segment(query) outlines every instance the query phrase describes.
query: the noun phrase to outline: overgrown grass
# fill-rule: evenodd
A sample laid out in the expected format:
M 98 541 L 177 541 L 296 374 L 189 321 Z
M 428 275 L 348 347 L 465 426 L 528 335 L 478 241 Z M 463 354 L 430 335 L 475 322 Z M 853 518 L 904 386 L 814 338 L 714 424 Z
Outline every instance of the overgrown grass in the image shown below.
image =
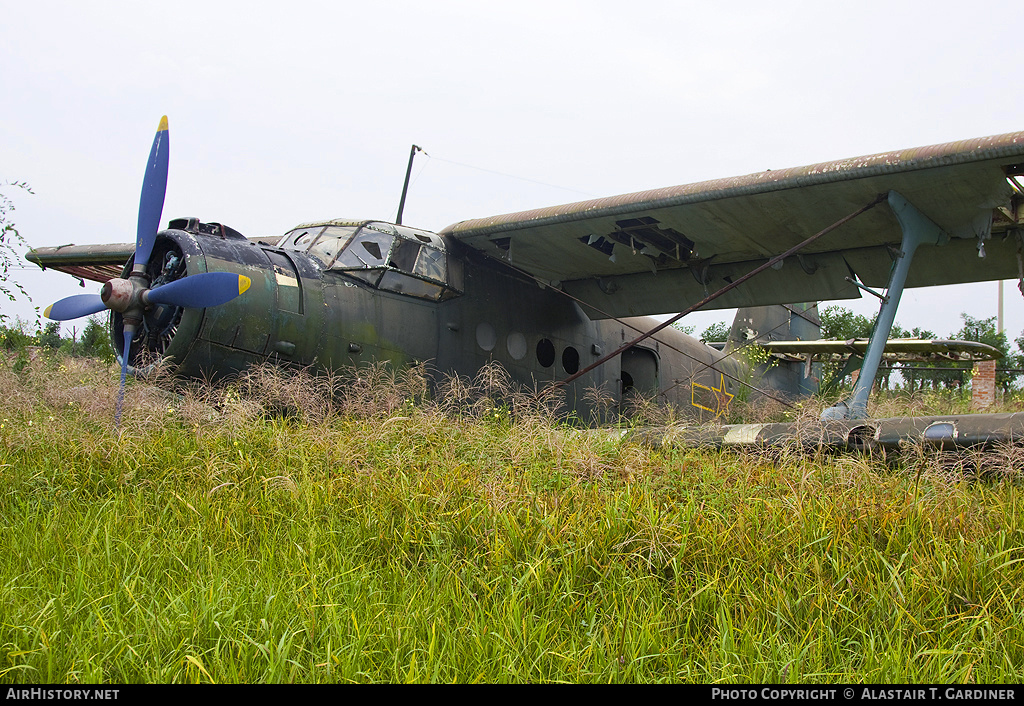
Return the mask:
M 373 368 L 355 380 L 284 377 L 261 370 L 232 388 L 168 395 L 142 385 L 131 385 L 122 434 L 113 432 L 114 375 L 66 358 L 0 370 L 4 399 L 0 440 L 0 680 L 36 682 L 318 682 L 322 681 L 597 682 L 656 681 L 1019 682 L 1024 672 L 1024 538 L 1022 492 L 1013 453 L 994 457 L 1003 471 L 980 480 L 941 457 L 917 454 L 890 465 L 859 456 L 756 455 L 642 447 L 552 421 L 552 399 L 542 394 L 511 396 L 496 370 L 476 381 L 452 381 L 436 401 L 423 401 L 422 380 Z
M 872 394 L 868 406 L 868 416 L 877 419 L 892 417 L 957 415 L 977 413 L 997 413 L 1018 412 L 1024 410 L 1024 390 L 1015 390 L 997 395 L 995 403 L 982 410 L 974 408 L 970 387 L 962 390 L 875 390 Z M 823 410 L 849 397 L 850 389 L 842 389 L 827 397 L 815 397 L 798 401 L 757 397 L 751 400 L 733 400 L 727 416 L 722 419 L 724 423 L 738 423 L 794 422 L 803 419 L 819 419 Z

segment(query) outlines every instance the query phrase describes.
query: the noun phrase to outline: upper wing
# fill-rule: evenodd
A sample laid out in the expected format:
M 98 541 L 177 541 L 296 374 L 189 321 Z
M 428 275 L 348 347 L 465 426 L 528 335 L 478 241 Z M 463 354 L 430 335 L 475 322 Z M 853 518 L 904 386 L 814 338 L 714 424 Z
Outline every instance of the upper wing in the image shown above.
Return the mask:
M 952 237 L 947 245 L 921 247 L 916 252 L 906 286 L 927 286 L 1018 277 L 1016 228 L 1022 224 L 1021 192 L 1010 177 L 1024 172 L 1024 131 L 1008 134 L 642 192 L 456 223 L 441 232 L 541 279 L 555 283 L 587 305 L 588 313 L 595 318 L 675 312 L 715 291 L 888 191 L 896 190 Z M 807 250 L 713 301 L 709 309 L 858 297 L 858 290 L 845 279 L 854 275 L 868 286 L 886 286 L 892 261 L 891 248 L 898 248 L 903 234 L 887 205 L 873 209 L 813 243 Z M 987 257 L 978 258 L 978 238 L 984 238 Z
M 992 360 L 1001 358 L 1002 354 L 998 349 L 983 343 L 971 341 L 949 340 L 888 339 L 884 351 L 885 357 L 890 360 L 936 360 L 959 361 Z M 772 354 L 802 358 L 822 359 L 845 358 L 850 355 L 864 356 L 868 346 L 868 339 L 854 339 L 849 341 L 827 340 L 789 341 L 771 341 L 757 344 Z
M 125 264 L 135 251 L 135 243 L 81 246 L 69 245 L 34 249 L 26 255 L 26 259 L 45 269 L 53 269 L 65 272 L 79 278 L 100 282 L 106 282 L 112 278 L 119 277 Z
M 52 269 L 64 272 L 76 277 L 104 283 L 113 278 L 120 277 L 124 266 L 135 251 L 135 243 L 91 245 L 80 246 L 70 245 L 38 248 L 30 251 L 25 258 L 45 269 Z M 250 241 L 272 245 L 279 241 L 279 236 L 265 237 L 249 238 Z

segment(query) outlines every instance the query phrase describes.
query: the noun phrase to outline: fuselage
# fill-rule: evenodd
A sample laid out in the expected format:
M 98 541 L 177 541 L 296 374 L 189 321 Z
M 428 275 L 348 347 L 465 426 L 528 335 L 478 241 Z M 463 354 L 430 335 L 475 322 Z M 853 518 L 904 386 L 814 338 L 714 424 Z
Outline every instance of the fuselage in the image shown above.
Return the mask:
M 150 352 L 171 357 L 178 375 L 206 379 L 226 376 L 262 362 L 337 370 L 384 360 L 396 368 L 422 364 L 435 381 L 448 374 L 472 379 L 487 363 L 499 363 L 516 383 L 533 388 L 564 380 L 658 323 L 648 318 L 589 319 L 578 303 L 556 289 L 522 274 L 510 267 L 430 232 L 374 221 L 335 221 L 303 225 L 279 239 L 249 240 L 221 226 L 190 220 L 172 221 L 172 228 L 161 232 L 151 262 L 150 277 L 167 280 L 202 272 L 228 271 L 246 275 L 253 282 L 246 294 L 224 305 L 204 309 L 154 310 L 147 313 L 143 334 Z M 673 328 L 666 329 L 565 385 L 566 411 L 592 419 L 593 388 L 600 389 L 615 411 L 633 395 L 642 395 L 701 418 L 722 417 L 742 385 L 743 365 Z M 114 316 L 113 340 L 119 342 L 118 318 Z

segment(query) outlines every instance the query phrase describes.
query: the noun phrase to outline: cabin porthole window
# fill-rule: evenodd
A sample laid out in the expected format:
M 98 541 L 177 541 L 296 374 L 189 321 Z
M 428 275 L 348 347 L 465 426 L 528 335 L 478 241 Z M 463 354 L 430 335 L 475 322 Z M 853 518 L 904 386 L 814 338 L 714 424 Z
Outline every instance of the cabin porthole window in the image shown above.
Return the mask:
M 570 375 L 575 374 L 579 369 L 579 364 L 580 360 L 578 351 L 573 346 L 567 346 L 564 350 L 562 356 L 562 366 L 564 371 Z
M 542 367 L 547 368 L 553 365 L 555 358 L 555 348 L 553 344 L 549 339 L 543 338 L 537 343 L 536 352 L 538 362 Z
M 485 322 L 478 324 L 476 331 L 476 340 L 481 349 L 488 351 L 493 350 L 497 340 L 496 332 L 494 328 L 491 324 Z
M 528 351 L 528 345 L 525 336 L 521 333 L 517 332 L 513 332 L 508 335 L 506 344 L 509 355 L 515 360 L 522 360 L 526 355 Z

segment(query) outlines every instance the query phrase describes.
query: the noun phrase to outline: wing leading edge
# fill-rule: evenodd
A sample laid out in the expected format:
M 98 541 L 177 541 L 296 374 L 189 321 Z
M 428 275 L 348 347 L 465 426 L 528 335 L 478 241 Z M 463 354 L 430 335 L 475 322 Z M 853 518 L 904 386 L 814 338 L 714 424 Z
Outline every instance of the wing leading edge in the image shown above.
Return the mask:
M 26 259 L 38 265 L 42 268 L 58 270 L 79 278 L 104 283 L 113 278 L 120 277 L 125 264 L 134 253 L 135 249 L 134 242 L 120 244 L 92 245 L 79 246 L 68 245 L 35 249 L 26 255 Z
M 928 286 L 1018 277 L 1018 228 L 1022 223 L 1021 190 L 1010 178 L 1024 172 L 1024 131 L 1007 134 L 653 190 L 456 223 L 441 232 L 547 282 L 555 283 L 585 303 L 592 318 L 678 312 L 884 193 L 896 190 L 952 237 L 946 245 L 919 248 L 906 286 Z M 895 249 L 902 239 L 899 224 L 887 206 L 872 209 L 811 245 L 807 251 L 786 260 L 779 269 L 769 270 L 712 303 L 709 309 L 859 297 L 859 291 L 845 278 L 855 277 L 870 287 L 886 286 Z M 984 244 L 985 258 L 979 258 L 979 242 Z
M 884 354 L 887 359 L 905 361 L 938 360 L 959 362 L 985 360 L 999 360 L 1003 354 L 992 346 L 975 341 L 920 339 L 889 339 L 885 345 Z M 867 350 L 870 339 L 853 339 L 848 341 L 830 340 L 787 341 L 770 341 L 757 344 L 770 353 L 799 359 L 828 360 L 842 359 L 852 355 L 863 357 Z
M 104 283 L 113 278 L 120 277 L 125 265 L 135 252 L 135 243 L 124 243 L 120 244 L 76 245 L 65 245 L 53 247 L 43 247 L 34 249 L 26 255 L 26 259 L 44 269 L 51 269 L 63 272 L 79 278 Z M 275 245 L 281 237 L 278 236 L 247 238 L 258 244 Z

